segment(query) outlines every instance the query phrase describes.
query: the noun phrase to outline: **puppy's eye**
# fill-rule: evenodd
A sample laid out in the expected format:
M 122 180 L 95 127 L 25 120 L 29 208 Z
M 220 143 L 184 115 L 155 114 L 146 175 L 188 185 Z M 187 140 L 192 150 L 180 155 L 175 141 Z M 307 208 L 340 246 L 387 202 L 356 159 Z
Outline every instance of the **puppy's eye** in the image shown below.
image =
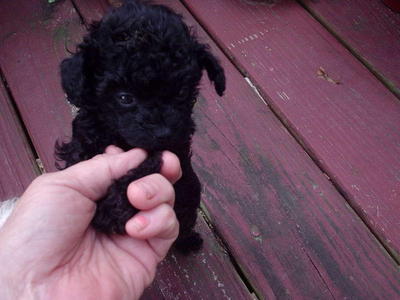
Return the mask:
M 113 36 L 113 40 L 117 42 L 121 42 L 128 41 L 130 39 L 130 35 L 126 32 L 123 32 L 119 33 Z
M 117 99 L 119 103 L 119 104 L 125 107 L 130 107 L 134 106 L 135 103 L 133 95 L 132 95 L 128 93 L 120 93 L 117 95 Z

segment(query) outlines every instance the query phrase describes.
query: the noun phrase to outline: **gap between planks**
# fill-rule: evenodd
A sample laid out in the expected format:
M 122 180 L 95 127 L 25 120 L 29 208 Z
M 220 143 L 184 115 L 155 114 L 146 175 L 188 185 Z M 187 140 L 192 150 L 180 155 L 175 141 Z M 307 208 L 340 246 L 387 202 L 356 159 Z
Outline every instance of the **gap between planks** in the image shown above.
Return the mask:
M 10 103 L 15 113 L 15 116 L 19 124 L 23 134 L 28 144 L 29 148 L 29 150 L 32 154 L 35 161 L 35 166 L 37 169 L 38 176 L 39 175 L 44 173 L 44 168 L 41 160 L 35 148 L 32 140 L 29 134 L 27 127 L 26 127 L 19 109 L 14 98 L 11 90 L 8 84 L 7 79 L 4 73 L 0 67 L 0 80 L 3 84 L 4 88 L 6 92 Z
M 262 96 L 262 91 L 254 84 L 250 78 L 244 75 L 244 79 L 253 90 L 263 103 L 269 107 L 275 116 L 281 123 L 288 133 L 294 138 L 304 151 L 310 158 L 318 167 L 321 171 L 331 183 L 346 202 L 348 206 L 359 218 L 366 226 L 370 232 L 376 239 L 380 245 L 384 248 L 387 254 L 393 259 L 396 264 L 400 266 L 400 257 L 396 256 L 394 251 L 391 250 L 389 246 L 387 246 L 379 236 L 368 223 L 352 204 L 345 192 L 340 186 L 327 172 L 328 172 L 320 163 L 313 153 L 300 138 L 296 134 L 295 129 L 292 129 L 290 125 L 285 122 L 284 118 L 280 117 L 280 115 L 274 106 L 269 104 L 267 100 L 265 100 L 269 98 L 266 95 Z M 234 64 L 236 68 L 240 71 L 240 69 Z
M 227 242 L 224 239 L 222 234 L 218 230 L 213 223 L 211 219 L 210 214 L 202 201 L 199 211 L 199 215 L 205 222 L 207 226 L 213 234 L 216 241 L 220 246 L 227 256 L 235 271 L 237 275 L 243 283 L 252 297 L 259 300 L 263 299 L 261 293 L 257 292 L 256 288 L 251 284 L 251 282 L 246 275 L 243 269 L 232 254 Z
M 199 211 L 198 217 L 202 218 L 209 229 L 212 233 L 215 240 L 220 246 L 227 256 L 237 276 L 242 282 L 247 289 L 249 294 L 253 299 L 258 300 L 262 299 L 262 294 L 258 293 L 249 280 L 245 274 L 243 269 L 232 254 L 230 250 L 222 236 L 215 227 L 211 220 L 210 216 L 203 202 L 202 201 Z M 81 19 L 82 25 L 88 28 L 88 24 L 79 9 L 74 0 L 70 0 L 80 19 Z M 255 91 L 260 99 L 262 99 L 263 103 L 268 106 L 268 102 L 264 100 L 259 92 L 255 86 L 251 82 L 249 78 L 245 77 L 244 78 Z M 217 46 L 219 44 L 216 42 Z M 229 57 L 225 55 L 228 59 Z M 196 17 L 192 15 L 194 18 Z M 201 26 L 199 22 L 199 26 Z
M 343 38 L 330 26 L 328 21 L 325 21 L 323 17 L 319 15 L 305 4 L 303 0 L 296 0 L 302 8 L 306 10 L 310 15 L 313 18 L 319 23 L 346 49 L 363 65 L 394 95 L 400 100 L 400 92 L 393 83 L 376 69 L 369 61 L 360 54 L 351 46 L 350 42 L 348 42 Z
M 300 136 L 296 134 L 296 130 L 290 126 L 284 116 L 274 104 L 267 101 L 268 96 L 261 92 L 261 90 L 252 80 L 251 75 L 247 73 L 245 69 L 240 66 L 233 56 L 230 56 L 228 52 L 209 30 L 204 26 L 202 21 L 195 15 L 187 4 L 183 0 L 178 0 L 187 10 L 195 20 L 199 26 L 206 32 L 211 40 L 216 44 L 219 49 L 232 64 L 241 74 L 248 85 L 252 88 L 263 104 L 269 107 L 274 116 L 279 120 L 283 127 L 295 140 L 321 171 L 323 173 L 346 202 L 347 205 L 368 229 L 370 233 L 374 236 L 378 243 L 397 265 L 400 266 L 400 258 L 379 236 L 357 210 L 352 204 L 344 190 L 340 186 L 340 184 L 333 179 L 328 170 L 323 167 L 312 150 L 308 148 L 305 142 L 303 142 Z M 397 97 L 395 92 L 383 78 L 383 76 L 378 77 L 379 74 L 375 73 L 372 68 L 368 67 L 369 64 L 364 60 L 341 39 L 328 27 L 323 23 L 300 2 L 303 0 L 296 0 L 303 8 L 310 13 L 310 16 L 320 23 L 331 34 L 363 64 L 372 73 Z M 280 98 L 285 97 L 283 94 Z

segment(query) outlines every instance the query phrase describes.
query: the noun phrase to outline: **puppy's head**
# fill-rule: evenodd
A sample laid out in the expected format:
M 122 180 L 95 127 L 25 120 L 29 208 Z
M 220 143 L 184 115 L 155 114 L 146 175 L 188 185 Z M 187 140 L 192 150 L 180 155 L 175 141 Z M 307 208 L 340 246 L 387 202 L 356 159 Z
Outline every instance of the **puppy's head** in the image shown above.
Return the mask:
M 143 147 L 150 150 L 165 149 L 189 139 L 194 130 L 194 125 L 191 117 L 192 109 L 198 95 L 198 86 L 203 70 L 207 71 L 209 79 L 213 84 L 218 95 L 222 95 L 225 89 L 225 79 L 224 72 L 217 60 L 209 51 L 207 45 L 199 43 L 188 27 L 183 22 L 181 17 L 165 7 L 145 4 L 135 1 L 127 1 L 123 6 L 110 12 L 102 20 L 91 25 L 89 32 L 75 54 L 61 63 L 62 86 L 72 104 L 89 112 L 106 125 L 108 131 L 130 147 Z

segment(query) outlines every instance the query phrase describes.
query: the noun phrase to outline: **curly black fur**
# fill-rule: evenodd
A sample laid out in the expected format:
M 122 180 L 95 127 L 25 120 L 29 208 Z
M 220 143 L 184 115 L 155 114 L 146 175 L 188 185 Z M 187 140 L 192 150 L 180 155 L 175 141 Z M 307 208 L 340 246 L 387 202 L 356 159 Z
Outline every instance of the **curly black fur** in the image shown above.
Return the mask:
M 72 124 L 73 133 L 70 143 L 56 143 L 56 154 L 59 160 L 64 161 L 66 167 L 104 152 L 105 148 L 112 144 L 127 150 L 136 147 L 144 148 L 150 153 L 149 158 L 137 168 L 130 171 L 111 186 L 106 196 L 97 202 L 97 209 L 92 224 L 97 230 L 107 233 L 124 234 L 126 221 L 138 211 L 129 204 L 126 194 L 126 190 L 129 183 L 141 177 L 160 171 L 161 165 L 161 151 L 166 150 L 174 152 L 180 159 L 183 172 L 182 178 L 175 184 L 176 198 L 175 209 L 181 228 L 176 245 L 180 250 L 186 252 L 200 248 L 202 240 L 198 234 L 193 231 L 200 199 L 201 185 L 191 165 L 191 138 L 195 130 L 195 125 L 192 119 L 192 110 L 198 94 L 198 87 L 203 69 L 207 71 L 209 79 L 213 82 L 218 95 L 222 95 L 225 89 L 225 79 L 224 72 L 217 60 L 210 52 L 207 45 L 199 43 L 188 26 L 184 24 L 181 17 L 165 6 L 153 5 L 131 0 L 104 16 L 102 20 L 91 25 L 89 31 L 73 56 L 64 60 L 61 64 L 62 86 L 70 102 L 80 109 Z

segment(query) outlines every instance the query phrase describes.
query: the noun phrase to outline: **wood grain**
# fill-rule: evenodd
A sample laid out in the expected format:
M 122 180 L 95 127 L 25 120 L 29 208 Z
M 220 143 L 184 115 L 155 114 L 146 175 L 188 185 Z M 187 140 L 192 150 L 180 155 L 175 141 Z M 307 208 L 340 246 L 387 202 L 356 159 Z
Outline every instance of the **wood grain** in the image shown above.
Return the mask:
M 107 11 L 111 9 L 110 4 L 111 0 L 81 1 L 79 0 L 73 0 L 73 1 L 76 5 L 78 8 L 79 12 L 83 18 L 84 23 L 87 25 L 94 21 L 99 21 L 106 11 Z
M 202 235 L 205 240 L 205 247 L 198 253 L 186 256 L 171 252 L 166 259 L 159 265 L 157 275 L 154 282 L 143 294 L 142 299 L 155 299 L 153 300 L 165 299 L 253 299 L 230 262 L 230 258 L 223 248 L 218 244 L 203 218 L 199 218 L 196 228 Z
M 68 105 L 60 86 L 59 71 L 59 62 L 68 55 L 67 50 L 74 51 L 74 40 L 83 33 L 80 19 L 69 1 L 60 1 L 52 5 L 44 1 L 5 1 L 1 4 L 0 17 L 0 66 L 6 78 L 33 143 L 44 166 L 48 170 L 54 170 L 54 147 L 56 140 L 66 138 L 70 133 L 70 123 L 72 119 L 71 109 Z
M 184 2 L 227 54 L 259 89 L 265 100 L 307 150 L 320 167 L 324 170 L 346 198 L 395 256 L 399 259 L 400 244 L 399 223 L 400 202 L 398 201 L 400 193 L 400 103 L 395 96 L 327 31 L 298 4 L 292 1 L 280 1 L 274 5 L 268 5 L 263 2 L 249 1 L 209 0 L 199 1 L 185 0 Z
M 206 82 L 202 91 L 203 98 L 198 103 L 196 116 L 198 130 L 194 139 L 194 156 L 197 170 L 205 186 L 205 203 L 213 223 L 227 244 L 230 251 L 259 295 L 266 298 L 369 298 L 399 297 L 399 276 L 397 267 L 366 227 L 326 177 L 290 135 L 245 79 L 197 25 L 198 34 L 202 40 L 208 42 L 223 64 L 228 78 L 228 90 L 222 99 L 218 98 Z M 178 1 L 159 1 L 172 7 L 185 16 L 188 23 L 196 24 Z M 228 20 L 228 16 L 219 15 L 218 19 L 228 23 L 228 27 L 234 27 L 244 20 Z M 219 8 L 218 13 L 229 11 L 230 2 L 218 1 L 227 5 Z M 207 13 L 213 15 L 216 2 L 210 3 Z M 223 37 L 227 29 L 219 31 Z
M 400 14 L 393 11 L 385 5 L 382 0 L 362 1 L 364 0 L 344 1 L 322 1 L 302 0 L 301 2 L 326 26 L 332 31 L 360 58 L 381 78 L 382 78 L 395 93 L 400 97 Z
M 0 171 L 0 201 L 6 200 L 20 195 L 33 179 L 37 176 L 39 172 L 37 168 L 33 153 L 32 153 L 28 142 L 25 136 L 7 93 L 3 84 L 0 80 Z
M 54 161 L 53 156 L 55 139 L 63 135 L 68 135 L 70 131 L 71 111 L 65 102 L 59 86 L 58 65 L 62 58 L 66 56 L 64 45 L 66 40 L 70 49 L 74 48 L 73 40 L 78 41 L 84 31 L 79 18 L 76 12 L 69 1 L 60 1 L 54 6 L 49 7 L 40 0 L 28 1 L 19 0 L 11 3 L 7 2 L 1 4 L 1 20 L 9 23 L 0 24 L 0 33 L 3 38 L 0 47 L 1 58 L 0 62 L 23 117 L 28 130 L 40 155 L 44 160 L 47 168 L 52 170 Z M 161 296 L 167 299 L 201 299 L 200 294 L 204 298 L 210 295 L 215 299 L 221 299 L 227 297 L 245 299 L 251 299 L 247 289 L 241 281 L 227 255 L 223 253 L 211 230 L 200 219 L 198 228 L 205 238 L 205 246 L 200 253 L 193 257 L 170 256 L 168 260 L 161 265 L 159 274 L 153 287 L 146 291 L 145 299 L 157 299 Z M 11 18 L 2 13 L 11 10 L 15 12 Z
M 210 217 L 229 248 L 231 254 L 237 261 L 261 297 L 295 298 L 371 297 L 391 299 L 399 296 L 399 277 L 397 268 L 361 221 L 346 204 L 344 200 L 299 146 L 227 59 L 213 47 L 225 66 L 228 75 L 229 91 L 224 99 L 219 99 L 208 85 L 204 83 L 203 101 L 199 101 L 196 117 L 200 128 L 195 139 L 196 163 L 197 169 L 205 184 L 204 197 Z M 172 267 L 164 265 L 160 275 L 164 282 L 157 281 L 158 286 L 152 297 L 180 297 L 184 299 L 207 299 L 209 295 L 223 295 L 223 290 L 211 271 L 206 266 L 200 270 L 203 261 L 177 258 L 178 263 Z M 222 255 L 211 231 L 206 228 L 205 236 L 211 239 L 204 250 L 206 260 L 228 292 L 242 300 L 242 283 L 238 281 L 226 256 Z M 40 126 L 35 126 L 35 119 L 47 120 L 47 127 L 55 127 L 54 131 L 70 130 L 67 121 L 57 121 L 49 117 L 68 111 L 61 100 L 51 109 L 35 109 L 37 102 L 25 101 L 23 108 L 30 112 L 28 129 L 31 135 L 36 137 L 42 134 Z M 165 1 L 183 13 L 188 14 L 177 1 Z M 40 60 L 37 70 L 40 75 L 46 71 L 44 60 Z M 51 157 L 52 146 L 42 149 L 45 157 Z M 30 11 L 34 16 L 39 9 L 38 1 L 30 1 L 36 10 Z M 17 2 L 14 12 L 25 5 L 22 0 Z M 19 95 L 24 95 L 29 92 L 23 84 Z M 34 42 L 39 43 L 49 35 L 43 34 Z M 57 7 L 70 7 L 67 1 L 59 3 Z M 50 61 L 55 60 L 53 52 L 46 57 Z M 210 41 L 203 32 L 201 38 Z M 70 10 L 73 20 L 78 17 Z M 171 270 L 175 270 L 178 275 L 171 275 Z M 13 44 L 22 46 L 22 40 Z M 8 72 L 15 69 L 9 65 Z M 57 22 L 67 19 L 57 18 Z M 29 55 L 36 57 L 35 51 Z M 51 134 L 48 129 L 44 134 Z M 188 279 L 183 283 L 178 281 Z

